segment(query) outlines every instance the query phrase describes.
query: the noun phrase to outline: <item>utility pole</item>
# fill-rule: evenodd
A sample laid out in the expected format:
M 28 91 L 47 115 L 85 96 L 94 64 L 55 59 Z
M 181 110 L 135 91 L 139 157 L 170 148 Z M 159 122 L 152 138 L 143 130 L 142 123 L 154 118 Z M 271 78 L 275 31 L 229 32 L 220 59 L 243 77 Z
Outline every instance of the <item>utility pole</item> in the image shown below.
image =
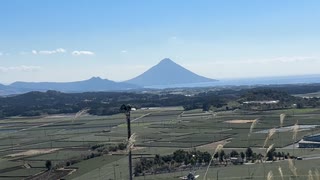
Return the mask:
M 131 131 L 130 120 L 130 116 L 131 106 L 129 105 L 124 105 L 124 104 L 120 107 L 120 111 L 124 112 L 126 116 L 127 126 L 128 138 L 128 142 L 131 136 Z M 132 180 L 132 155 L 130 147 L 128 150 L 129 152 L 128 151 L 129 165 L 129 180 Z
M 115 168 L 116 164 L 113 164 L 113 169 L 114 173 L 113 171 L 114 175 L 114 180 L 116 180 L 116 175 Z
M 218 180 L 219 178 L 219 170 L 217 170 L 216 173 L 216 179 Z

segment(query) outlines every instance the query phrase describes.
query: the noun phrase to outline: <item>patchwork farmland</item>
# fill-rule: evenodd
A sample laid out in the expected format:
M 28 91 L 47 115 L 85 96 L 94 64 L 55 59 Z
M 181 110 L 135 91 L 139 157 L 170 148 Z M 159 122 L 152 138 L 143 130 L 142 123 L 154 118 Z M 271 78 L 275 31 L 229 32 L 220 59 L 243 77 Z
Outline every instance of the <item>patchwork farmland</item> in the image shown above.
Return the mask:
M 128 166 L 126 149 L 113 151 L 109 148 L 107 152 L 102 152 L 97 156 L 95 147 L 112 147 L 126 143 L 127 131 L 124 113 L 110 116 L 99 116 L 83 115 L 75 119 L 73 114 L 66 115 L 52 116 L 33 118 L 26 118 L 14 117 L 0 121 L 0 179 L 10 180 L 19 179 L 54 179 L 58 178 L 73 179 L 128 179 Z M 296 140 L 292 139 L 292 131 L 276 131 L 267 143 L 267 147 L 273 143 L 276 150 L 284 151 L 305 158 L 301 161 L 294 160 L 300 179 L 307 179 L 309 170 L 319 166 L 320 151 L 316 149 L 300 149 L 291 145 L 303 137 L 303 136 L 320 133 L 320 109 L 299 109 L 264 111 L 225 111 L 213 113 L 200 110 L 184 111 L 182 107 L 169 107 L 132 111 L 131 118 L 131 129 L 137 136 L 133 153 L 133 163 L 144 157 L 153 157 L 157 154 L 162 155 L 168 155 L 179 149 L 188 151 L 197 150 L 212 153 L 219 144 L 223 144 L 226 152 L 234 150 L 243 151 L 249 146 L 256 152 L 265 153 L 266 149 L 262 148 L 269 130 L 273 128 L 279 128 L 279 116 L 282 112 L 286 114 L 283 127 L 293 126 L 297 121 L 299 125 L 315 125 L 310 128 L 298 130 Z M 277 168 L 282 166 L 285 179 L 291 178 L 292 174 L 286 161 L 279 162 L 263 163 L 241 165 L 213 166 L 209 169 L 207 177 L 212 180 L 220 175 L 219 179 L 242 179 L 247 178 L 264 179 L 271 169 L 274 173 L 274 179 L 281 179 Z M 202 179 L 206 170 L 206 166 L 194 166 L 174 170 L 164 173 L 158 173 L 135 177 L 135 179 L 177 179 L 187 174 L 190 170 L 195 171 Z M 51 161 L 52 165 L 58 167 L 53 171 L 46 171 L 46 161 Z M 253 119 L 259 119 L 250 136 L 248 134 Z

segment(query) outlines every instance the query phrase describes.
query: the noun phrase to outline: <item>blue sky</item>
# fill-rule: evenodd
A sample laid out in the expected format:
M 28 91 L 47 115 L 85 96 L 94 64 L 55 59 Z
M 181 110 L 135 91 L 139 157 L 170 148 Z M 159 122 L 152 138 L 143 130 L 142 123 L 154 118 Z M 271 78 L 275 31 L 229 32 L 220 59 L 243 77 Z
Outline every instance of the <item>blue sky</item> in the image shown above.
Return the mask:
M 34 0 L 1 0 L 0 5 L 0 83 L 10 83 L 16 81 L 70 81 L 86 79 L 95 76 L 119 81 L 128 79 L 141 73 L 167 56 L 176 62 L 197 73 L 212 78 L 230 78 L 314 74 L 319 74 L 320 60 L 320 10 L 320 1 L 316 0 L 303 1 L 299 0 L 222 0 L 218 1 L 210 0 L 132 0 L 128 1 L 114 0 L 56 0 L 52 1 Z

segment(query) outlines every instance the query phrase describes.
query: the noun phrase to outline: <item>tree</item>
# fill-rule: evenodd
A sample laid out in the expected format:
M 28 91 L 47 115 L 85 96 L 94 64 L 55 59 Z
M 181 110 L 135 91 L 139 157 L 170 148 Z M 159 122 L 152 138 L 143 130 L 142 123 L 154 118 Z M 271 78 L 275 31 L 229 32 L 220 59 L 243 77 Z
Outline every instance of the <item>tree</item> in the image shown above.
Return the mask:
M 263 155 L 260 153 L 257 155 L 258 160 L 261 162 L 262 162 Z
M 125 143 L 119 143 L 118 145 L 118 149 L 121 150 L 127 149 L 125 148 L 127 147 Z
M 181 150 L 176 150 L 173 154 L 173 158 L 176 162 L 181 163 L 185 160 L 186 154 L 186 152 L 185 151 L 180 149 Z
M 281 155 L 283 160 L 284 160 L 286 156 L 284 152 L 282 152 Z
M 249 147 L 246 149 L 245 155 L 246 153 L 246 158 L 249 159 L 252 157 L 253 153 L 252 149 Z
M 199 158 L 198 161 L 199 164 L 202 164 L 203 160 L 202 158 Z
M 191 158 L 190 162 L 193 167 L 196 163 L 196 162 L 195 158 Z
M 230 154 L 230 157 L 237 157 L 239 154 L 237 151 L 233 150 L 232 150 Z
M 224 160 L 225 154 L 224 150 L 221 150 L 219 154 L 219 161 L 222 162 Z
M 243 160 L 245 158 L 245 154 L 242 152 L 241 151 L 240 155 Z
M 288 152 L 285 157 L 285 159 L 289 159 L 290 157 L 290 153 Z
M 252 154 L 252 159 L 255 160 L 257 159 L 257 154 L 255 153 Z
M 210 110 L 210 106 L 212 106 L 208 103 L 204 103 L 202 106 L 202 110 L 205 111 L 209 111 Z
M 187 165 L 190 163 L 191 159 L 189 159 L 186 155 L 184 159 L 184 164 Z
M 166 163 L 171 162 L 173 160 L 173 156 L 171 155 L 166 155 L 161 157 L 162 161 L 164 161 Z
M 273 160 L 273 156 L 275 155 L 275 150 L 277 150 L 273 147 L 267 154 L 268 159 L 266 160 L 270 161 Z
M 282 156 L 282 154 L 283 153 L 279 152 L 277 154 L 278 159 L 280 160 Z
M 202 156 L 203 156 L 203 160 L 205 163 L 209 163 L 212 157 L 211 156 L 208 152 L 204 152 Z
M 154 162 L 156 165 L 160 165 L 161 163 L 161 159 L 159 154 L 156 154 L 154 158 Z
M 49 160 L 48 159 L 45 163 L 45 168 L 46 166 L 47 170 L 50 170 L 52 167 L 52 162 Z
M 300 109 L 304 107 L 305 106 L 301 103 L 297 103 L 297 108 Z
M 138 161 L 135 165 L 134 169 L 134 173 L 137 177 L 141 172 L 142 174 L 143 169 L 142 171 L 143 168 L 141 164 L 142 163 L 138 163 Z
M 215 152 L 214 157 L 216 160 L 219 156 L 219 154 L 217 153 L 216 154 Z

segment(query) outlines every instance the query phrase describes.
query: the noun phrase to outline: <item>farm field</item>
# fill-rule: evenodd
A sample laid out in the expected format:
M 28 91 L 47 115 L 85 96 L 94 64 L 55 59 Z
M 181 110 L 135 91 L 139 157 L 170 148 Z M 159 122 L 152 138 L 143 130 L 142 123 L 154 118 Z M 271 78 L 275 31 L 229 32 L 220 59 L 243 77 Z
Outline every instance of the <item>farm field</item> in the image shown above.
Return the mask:
M 315 92 L 313 93 L 300 94 L 296 94 L 295 96 L 300 97 L 320 97 L 320 92 Z
M 164 155 L 171 154 L 178 149 L 208 151 L 211 155 L 219 144 L 224 144 L 224 151 L 228 152 L 235 150 L 244 152 L 247 147 L 252 147 L 253 151 L 264 154 L 266 150 L 263 146 L 270 129 L 276 128 L 275 134 L 267 142 L 266 147 L 273 144 L 277 151 L 287 152 L 305 159 L 301 161 L 294 161 L 300 179 L 306 179 L 309 171 L 319 166 L 320 150 L 316 149 L 300 149 L 291 145 L 305 136 L 320 133 L 320 109 L 298 109 L 263 111 L 227 111 L 212 113 L 199 110 L 183 111 L 183 107 L 172 107 L 170 108 L 154 108 L 132 111 L 131 116 L 131 132 L 137 134 L 133 156 L 133 165 L 140 157 L 153 157 L 157 154 Z M 46 171 L 45 163 L 48 159 L 55 165 L 64 165 L 69 161 L 80 158 L 81 161 L 68 166 L 65 179 L 128 179 L 128 167 L 126 151 L 109 152 L 98 157 L 84 159 L 92 154 L 92 146 L 102 144 L 108 147 L 127 142 L 127 129 L 124 113 L 110 116 L 94 116 L 84 115 L 75 119 L 73 114 L 34 118 L 13 118 L 0 120 L 0 179 L 37 179 L 36 174 L 40 174 Z M 279 162 L 242 165 L 215 166 L 210 168 L 207 175 L 208 179 L 234 179 L 243 179 L 251 177 L 255 179 L 264 179 L 271 169 L 275 179 L 281 179 L 277 168 L 282 167 L 285 179 L 291 178 L 292 174 L 288 167 L 288 162 L 284 160 Z M 135 179 L 176 179 L 187 174 L 191 170 L 195 170 L 202 180 L 207 167 L 201 166 L 173 172 L 135 177 Z M 297 123 L 301 125 L 309 125 L 298 130 L 297 137 L 293 140 L 291 126 Z M 279 115 L 284 112 L 286 116 L 283 125 L 284 130 L 280 128 Z M 249 136 L 250 127 L 254 119 L 260 119 Z M 51 173 L 47 177 L 52 179 Z

